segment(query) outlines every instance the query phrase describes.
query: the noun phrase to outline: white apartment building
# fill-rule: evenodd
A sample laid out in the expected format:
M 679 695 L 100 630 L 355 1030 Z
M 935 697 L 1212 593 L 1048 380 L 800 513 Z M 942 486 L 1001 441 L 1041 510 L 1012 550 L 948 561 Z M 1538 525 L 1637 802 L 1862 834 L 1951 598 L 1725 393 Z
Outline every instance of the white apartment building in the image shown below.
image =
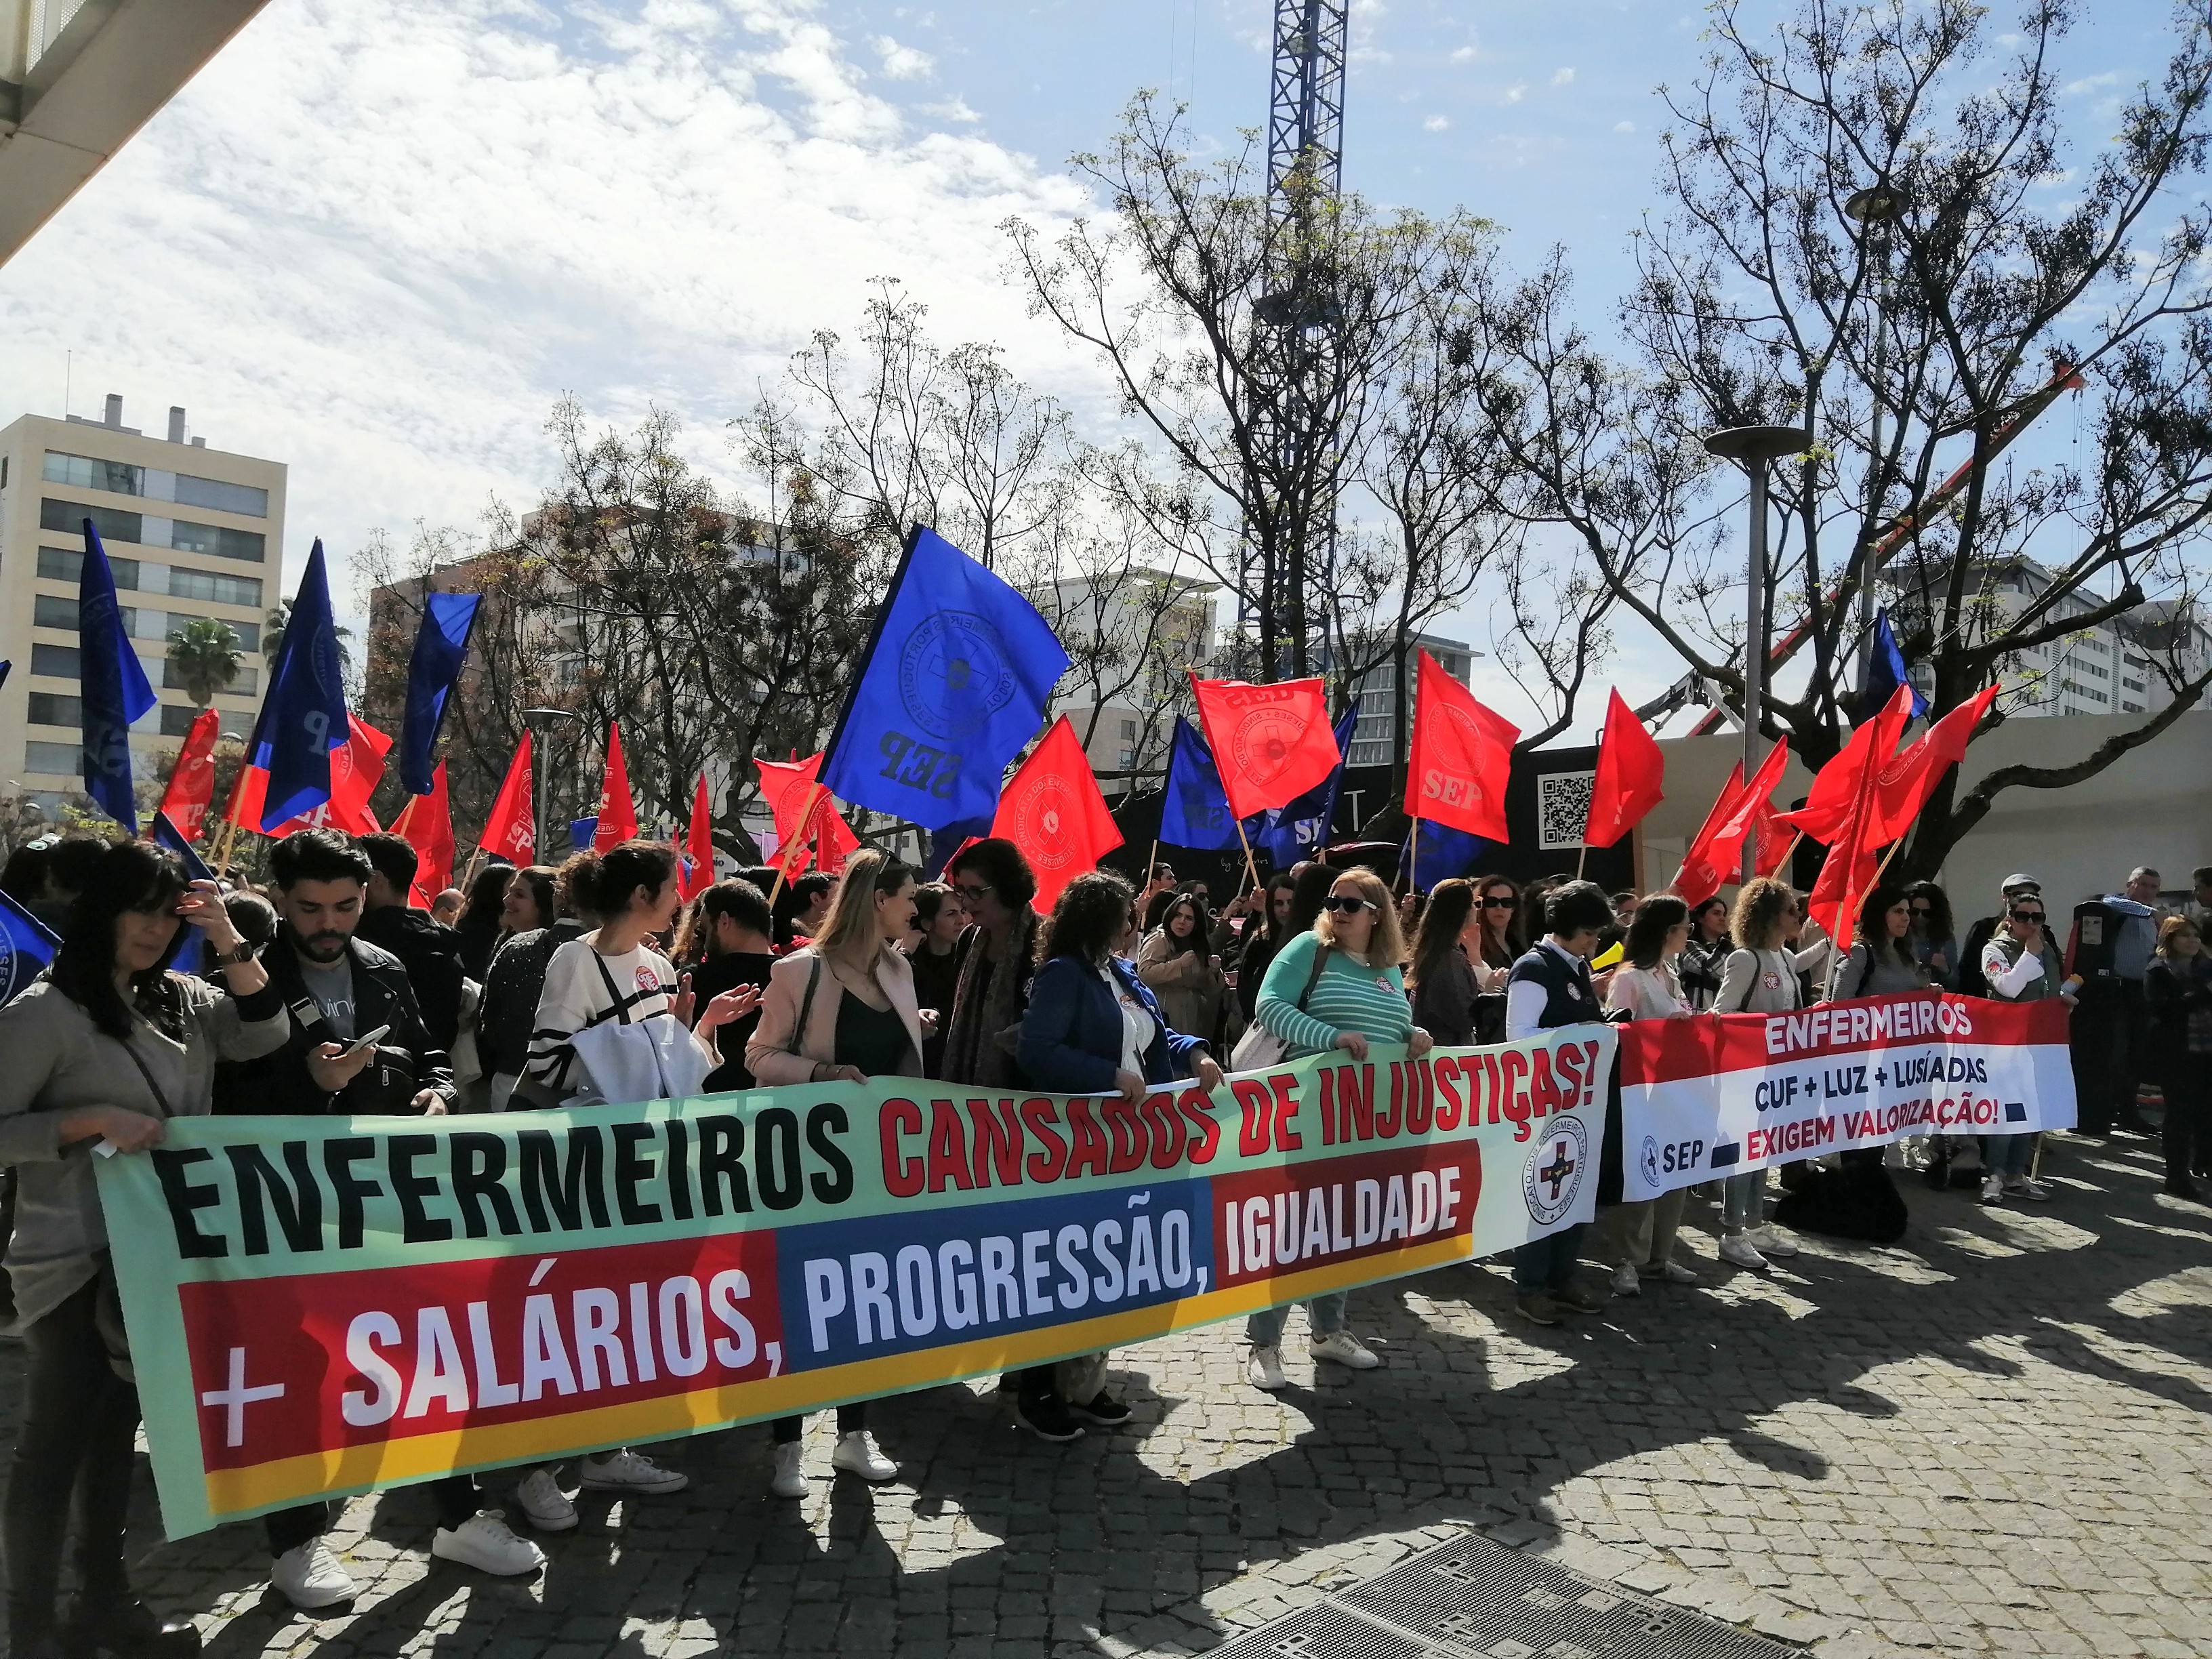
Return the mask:
M 1079 738 L 1087 734 L 1089 763 L 1110 795 L 1129 782 L 1128 775 L 1157 770 L 1165 765 L 1176 711 L 1188 708 L 1188 670 L 1206 674 L 1213 647 L 1216 586 L 1157 568 L 1139 568 L 1116 574 L 1109 588 L 1086 578 L 1062 579 L 1040 606 L 1075 664 L 1060 682 L 1051 713 L 1069 716 Z
M 215 450 L 186 434 L 185 410 L 170 408 L 164 438 L 124 425 L 121 398 L 108 396 L 102 421 L 24 415 L 0 433 L 0 658 L 14 664 L 0 695 L 0 794 L 30 797 L 51 812 L 64 796 L 81 793 L 82 713 L 76 599 L 88 516 L 95 523 L 112 563 L 123 617 L 159 702 L 132 727 L 134 777 L 157 783 L 198 711 L 167 662 L 168 635 L 194 619 L 219 619 L 236 635 L 241 662 L 236 680 L 214 700 L 226 732 L 250 733 L 264 672 L 260 639 L 266 611 L 280 601 L 287 467 L 277 462 Z
M 1423 634 L 1412 636 L 1399 663 L 1383 662 L 1359 678 L 1354 690 L 1358 714 L 1346 761 L 1353 768 L 1390 765 L 1407 739 L 1397 731 L 1395 690 L 1401 673 L 1407 684 L 1406 712 L 1408 720 L 1413 717 L 1419 651 L 1426 650 L 1449 675 L 1463 684 L 1468 684 L 1475 653 L 1467 642 Z
M 2192 610 L 2165 602 L 2151 602 L 2114 621 L 2071 632 L 2039 647 L 2008 657 L 2000 671 L 2003 708 L 2016 715 L 2120 715 L 2153 713 L 2170 704 L 2172 694 L 2152 662 L 2176 648 L 2185 672 L 2200 674 L 2212 661 L 2212 638 Z M 1986 593 L 1996 629 L 2053 585 L 2054 573 L 2034 561 L 2021 560 L 1992 576 Z M 2098 605 L 2098 596 L 2077 592 L 2063 597 L 2055 606 L 2057 620 L 2087 615 Z

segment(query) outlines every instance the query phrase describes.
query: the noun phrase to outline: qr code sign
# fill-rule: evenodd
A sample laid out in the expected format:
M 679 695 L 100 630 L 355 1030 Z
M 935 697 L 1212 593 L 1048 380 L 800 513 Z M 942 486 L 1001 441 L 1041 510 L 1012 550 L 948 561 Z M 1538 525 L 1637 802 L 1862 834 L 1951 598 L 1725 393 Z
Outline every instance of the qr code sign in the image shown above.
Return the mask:
M 1545 849 L 1581 847 L 1585 834 L 1595 778 L 1595 771 L 1547 775 L 1538 777 L 1538 845 Z

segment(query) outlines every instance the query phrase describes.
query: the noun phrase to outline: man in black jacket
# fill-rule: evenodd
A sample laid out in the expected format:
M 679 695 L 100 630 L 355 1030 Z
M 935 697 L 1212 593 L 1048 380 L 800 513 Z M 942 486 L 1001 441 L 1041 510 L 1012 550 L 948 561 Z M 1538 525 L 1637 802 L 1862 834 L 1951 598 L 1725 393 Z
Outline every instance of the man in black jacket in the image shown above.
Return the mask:
M 278 842 L 270 858 L 278 893 L 279 931 L 264 958 L 271 981 L 293 1011 L 293 1032 L 284 1048 L 232 1068 L 219 1083 L 219 1110 L 271 1114 L 447 1112 L 456 1094 L 447 1055 L 426 1029 L 405 969 L 397 957 L 356 938 L 372 869 L 368 855 L 343 833 L 317 829 Z M 514 1534 L 497 1511 L 482 1510 L 474 1477 L 458 1474 L 428 1483 L 438 1518 L 431 1553 L 505 1577 L 533 1572 L 544 1563 L 542 1551 Z M 330 1503 L 314 1502 L 264 1516 L 272 1556 L 271 1582 L 296 1607 L 312 1610 L 351 1599 L 356 1586 L 320 1540 L 335 1511 Z M 357 1037 L 389 1027 L 375 1043 L 351 1049 Z
M 371 866 L 356 937 L 395 956 L 404 964 L 423 1020 L 438 1049 L 449 1053 L 458 1034 L 465 971 L 459 934 L 409 902 L 419 864 L 415 848 L 398 835 L 379 832 L 356 837 L 356 845 L 367 857 Z

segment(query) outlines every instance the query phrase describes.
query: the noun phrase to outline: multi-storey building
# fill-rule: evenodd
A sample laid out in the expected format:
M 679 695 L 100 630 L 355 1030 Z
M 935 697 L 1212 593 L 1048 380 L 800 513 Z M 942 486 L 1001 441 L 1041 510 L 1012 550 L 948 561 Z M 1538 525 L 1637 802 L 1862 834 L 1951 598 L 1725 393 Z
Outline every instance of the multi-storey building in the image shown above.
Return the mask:
M 1389 766 L 1403 748 L 1407 738 L 1398 731 L 1396 721 L 1396 690 L 1401 673 L 1405 678 L 1407 719 L 1413 718 L 1419 653 L 1425 649 L 1448 674 L 1463 684 L 1468 683 L 1474 651 L 1465 642 L 1423 634 L 1411 636 L 1399 663 L 1383 662 L 1360 676 L 1354 689 L 1358 715 L 1347 757 L 1349 767 Z
M 2154 600 L 2110 622 L 2071 631 L 2039 647 L 2010 655 L 1999 667 L 2005 709 L 2018 715 L 2139 714 L 2157 712 L 2172 701 L 2172 693 L 2153 658 L 2177 665 L 2185 676 L 2200 675 L 2212 662 L 2212 638 L 2191 607 Z M 2021 558 L 1991 574 L 1984 591 L 1993 632 L 2000 631 L 2055 582 L 2054 573 L 2034 561 Z M 2054 621 L 2085 616 L 2102 602 L 2097 594 L 2076 592 L 2063 595 L 2052 607 Z
M 1213 647 L 1216 586 L 1191 578 L 1141 567 L 1116 572 L 1104 582 L 1085 577 L 1060 580 L 1041 606 L 1074 663 L 1060 682 L 1052 712 L 1066 714 L 1086 743 L 1089 762 L 1109 794 L 1130 787 L 1135 775 L 1165 766 L 1176 711 L 1188 708 L 1188 670 L 1206 673 Z
M 121 398 L 108 396 L 103 420 L 24 415 L 0 434 L 0 657 L 15 665 L 0 693 L 0 791 L 52 806 L 82 788 L 77 591 L 85 544 L 81 526 L 91 518 L 110 556 L 125 623 L 159 701 L 132 728 L 133 773 L 155 779 L 199 712 L 167 661 L 169 635 L 196 619 L 217 619 L 235 635 L 240 659 L 237 678 L 213 699 L 227 732 L 250 732 L 265 670 L 260 645 L 267 611 L 280 602 L 286 469 L 282 463 L 216 450 L 186 434 L 185 410 L 171 408 L 164 438 L 124 426 Z

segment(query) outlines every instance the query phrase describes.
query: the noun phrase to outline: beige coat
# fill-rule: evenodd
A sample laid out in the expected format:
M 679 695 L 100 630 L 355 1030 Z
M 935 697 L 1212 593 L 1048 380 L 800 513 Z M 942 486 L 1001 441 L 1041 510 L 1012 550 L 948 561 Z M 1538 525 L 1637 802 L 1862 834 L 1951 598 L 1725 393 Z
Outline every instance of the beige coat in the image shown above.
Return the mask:
M 772 968 L 763 999 L 758 1023 L 746 1048 L 745 1065 L 762 1085 L 811 1082 L 817 1063 L 835 1063 L 835 1036 L 844 988 L 828 963 L 810 948 L 787 956 Z M 910 1047 L 900 1074 L 919 1078 L 926 1075 L 921 1057 L 922 1035 L 910 963 L 900 952 L 885 946 L 876 958 L 876 980 L 907 1029 Z M 810 979 L 818 961 L 821 970 L 805 1031 L 793 1037 Z
M 1176 952 L 1163 929 L 1148 938 L 1134 962 L 1139 978 L 1153 992 L 1171 1030 L 1209 1042 L 1213 1041 L 1225 988 L 1223 974 L 1212 965 L 1204 949 Z

